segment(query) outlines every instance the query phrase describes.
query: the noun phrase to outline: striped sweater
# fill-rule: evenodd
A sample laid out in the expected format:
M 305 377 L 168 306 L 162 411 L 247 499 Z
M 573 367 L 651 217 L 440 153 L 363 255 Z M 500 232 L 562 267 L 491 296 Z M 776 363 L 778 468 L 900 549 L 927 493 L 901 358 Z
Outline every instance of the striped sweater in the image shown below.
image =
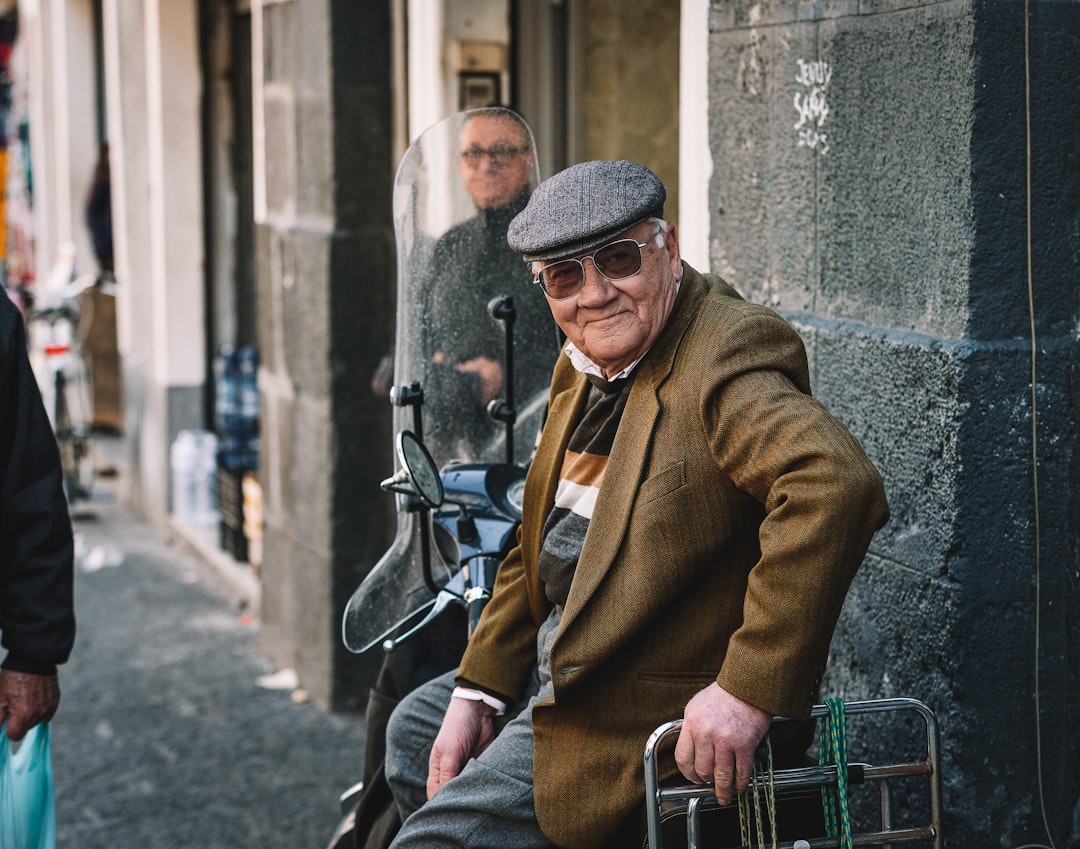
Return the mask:
M 548 516 L 544 527 L 542 548 L 538 560 L 539 574 L 545 585 L 546 595 L 552 603 L 561 607 L 565 605 L 599 491 L 602 484 L 612 446 L 630 390 L 632 376 L 609 382 L 590 374 L 591 389 L 582 418 L 571 437 L 563 461 L 554 506 Z

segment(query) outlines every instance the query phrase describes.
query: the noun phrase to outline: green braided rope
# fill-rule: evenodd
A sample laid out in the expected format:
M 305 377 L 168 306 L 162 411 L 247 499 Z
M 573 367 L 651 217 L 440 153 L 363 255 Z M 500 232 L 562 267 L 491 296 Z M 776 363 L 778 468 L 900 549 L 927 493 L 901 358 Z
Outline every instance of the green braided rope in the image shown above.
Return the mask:
M 761 795 L 761 786 L 765 787 L 765 807 L 769 818 L 771 837 L 771 849 L 777 849 L 776 809 L 773 760 L 771 741 L 767 736 L 765 740 L 766 762 L 763 767 L 755 757 L 751 780 L 748 790 L 738 794 L 741 845 L 747 849 L 754 849 L 754 837 L 750 829 L 750 822 L 753 818 L 756 827 L 757 849 L 765 849 L 766 845 L 764 832 Z
M 826 835 L 830 837 L 840 837 L 839 846 L 843 849 L 852 849 L 852 841 L 848 800 L 848 787 L 845 713 L 843 699 L 832 698 L 824 701 L 829 713 L 819 727 L 819 765 L 836 765 L 837 775 L 836 788 L 822 787 L 821 791 L 823 804 Z
M 740 847 L 746 847 L 750 846 L 751 837 L 749 827 L 750 813 L 750 804 L 746 793 L 740 793 L 738 796 L 740 835 Z

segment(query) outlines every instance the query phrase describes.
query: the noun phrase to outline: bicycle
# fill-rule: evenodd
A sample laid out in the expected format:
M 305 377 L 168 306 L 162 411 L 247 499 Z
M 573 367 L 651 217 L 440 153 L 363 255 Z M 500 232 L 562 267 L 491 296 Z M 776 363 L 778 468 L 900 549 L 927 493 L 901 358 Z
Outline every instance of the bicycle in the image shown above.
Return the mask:
M 65 491 L 69 504 L 90 497 L 95 472 L 92 440 L 93 416 L 90 372 L 82 355 L 82 345 L 93 316 L 82 294 L 95 287 L 108 294 L 115 294 L 112 284 L 101 281 L 97 275 L 88 273 L 79 276 L 67 285 L 35 288 L 27 314 L 27 321 L 31 360 L 60 451 Z

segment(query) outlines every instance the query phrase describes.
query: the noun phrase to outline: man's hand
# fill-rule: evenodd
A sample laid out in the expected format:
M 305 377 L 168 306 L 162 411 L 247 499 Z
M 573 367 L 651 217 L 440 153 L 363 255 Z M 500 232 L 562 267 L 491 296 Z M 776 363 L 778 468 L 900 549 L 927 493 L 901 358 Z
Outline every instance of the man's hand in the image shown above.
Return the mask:
M 731 804 L 735 793 L 747 790 L 752 773 L 754 755 L 771 723 L 771 715 L 739 699 L 713 683 L 695 695 L 685 708 L 683 725 L 675 750 L 675 761 L 684 777 L 695 783 L 712 783 L 718 802 L 722 805 Z
M 481 403 L 485 405 L 497 396 L 503 387 L 503 374 L 501 365 L 488 357 L 479 356 L 459 363 L 456 368 L 459 372 L 478 375 L 480 385 Z
M 40 723 L 49 721 L 56 712 L 60 698 L 60 692 L 57 675 L 37 675 L 0 669 L 0 721 L 7 719 L 6 733 L 10 740 L 21 740 L 30 729 Z
M 429 771 L 427 783 L 427 795 L 430 800 L 441 786 L 459 774 L 470 758 L 478 756 L 489 746 L 496 736 L 493 722 L 495 710 L 484 702 L 452 697 L 438 735 L 435 740 L 429 760 Z

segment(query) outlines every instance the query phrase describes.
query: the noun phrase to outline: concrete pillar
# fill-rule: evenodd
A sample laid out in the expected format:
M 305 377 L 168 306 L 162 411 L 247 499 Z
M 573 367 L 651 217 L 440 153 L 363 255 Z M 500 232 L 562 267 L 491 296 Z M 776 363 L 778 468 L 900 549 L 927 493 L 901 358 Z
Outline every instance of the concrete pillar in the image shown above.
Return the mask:
M 928 702 L 940 715 L 943 737 L 947 845 L 1076 844 L 1080 746 L 1066 709 L 1080 680 L 1080 653 L 1076 651 L 1078 518 L 1076 419 L 1080 180 L 1075 167 L 1075 141 L 1080 135 L 1080 100 L 1074 95 L 1080 62 L 1080 5 L 984 0 L 914 4 L 812 4 L 783 0 L 768 4 L 713 4 L 710 13 L 710 133 L 715 170 L 710 189 L 711 265 L 752 299 L 772 304 L 796 323 L 808 344 L 817 396 L 856 433 L 885 476 L 893 518 L 876 538 L 850 596 L 836 637 L 824 694 L 849 697 L 914 696 Z M 887 754 L 893 740 L 867 741 Z
M 126 462 L 130 472 L 125 479 L 125 498 L 136 510 L 144 511 L 143 471 L 162 458 L 159 441 L 149 438 L 153 428 L 146 401 L 152 361 L 152 300 L 149 285 L 150 274 L 148 196 L 148 137 L 145 84 L 146 58 L 142 0 L 103 0 L 103 51 L 109 138 L 115 274 L 119 287 L 117 299 L 117 334 L 123 374 Z M 156 452 L 149 448 L 157 443 Z M 144 445 L 149 455 L 144 457 Z
M 390 349 L 393 320 L 393 245 L 390 192 L 394 164 L 391 152 L 391 2 L 358 5 L 350 0 L 252 2 L 255 170 L 258 331 L 261 352 L 262 444 L 260 479 L 263 487 L 264 531 L 261 648 L 278 666 L 296 668 L 304 685 L 322 703 L 338 707 L 362 704 L 377 658 L 357 659 L 345 651 L 340 634 L 341 615 L 349 595 L 391 540 L 393 502 L 376 485 L 391 466 L 390 405 L 372 395 L 368 382 L 380 357 Z
M 95 115 L 93 20 L 90 0 L 39 0 L 20 9 L 20 38 L 25 40 L 29 56 L 31 153 L 34 173 L 35 259 L 37 277 L 42 280 L 56 260 L 60 244 L 71 242 L 76 245 L 75 271 L 92 271 L 96 264 L 84 218 L 84 206 L 97 157 L 98 139 Z
M 408 30 L 407 41 L 409 52 L 407 66 L 408 106 L 408 139 L 410 143 L 429 126 L 457 110 L 450 107 L 448 75 L 444 73 L 444 3 L 421 0 L 406 0 L 408 8 L 406 18 Z
M 204 300 L 200 105 L 202 90 L 198 51 L 198 10 L 196 1 L 145 0 L 150 236 L 150 284 L 154 301 L 155 375 L 159 383 L 171 388 L 201 388 L 205 376 L 204 339 Z
M 700 271 L 708 271 L 710 221 L 708 189 L 713 167 L 709 144 L 708 5 L 700 0 L 681 0 L 680 11 L 679 53 L 680 58 L 679 81 L 679 189 L 677 217 L 680 250 L 683 258 Z M 672 209 L 669 215 L 676 215 L 676 210 Z
M 103 0 L 103 27 L 106 91 L 112 171 L 116 275 L 118 282 L 118 342 L 122 356 L 129 474 L 128 500 L 160 529 L 164 529 L 169 505 L 169 446 L 180 429 L 204 426 L 203 386 L 206 373 L 201 158 L 201 93 L 196 0 Z

